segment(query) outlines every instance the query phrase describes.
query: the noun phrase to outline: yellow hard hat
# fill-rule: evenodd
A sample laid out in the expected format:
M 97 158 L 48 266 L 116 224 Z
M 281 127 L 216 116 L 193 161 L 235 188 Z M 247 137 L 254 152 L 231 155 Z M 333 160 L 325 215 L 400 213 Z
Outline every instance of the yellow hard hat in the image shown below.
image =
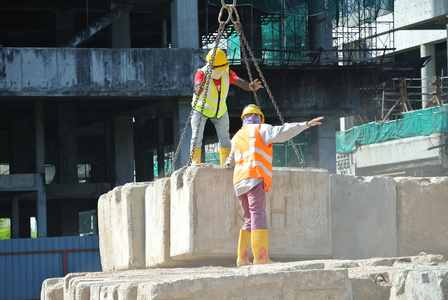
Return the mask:
M 244 108 L 242 113 L 241 118 L 243 120 L 245 115 L 252 114 L 257 114 L 261 115 L 261 122 L 264 123 L 264 116 L 260 109 L 257 105 L 253 104 L 249 104 Z
M 217 48 L 213 65 L 213 69 L 219 71 L 229 68 L 229 66 L 227 58 L 225 53 L 221 49 Z M 215 49 L 211 49 L 208 53 L 206 57 L 206 61 L 210 63 L 211 57 L 212 59 L 213 51 Z

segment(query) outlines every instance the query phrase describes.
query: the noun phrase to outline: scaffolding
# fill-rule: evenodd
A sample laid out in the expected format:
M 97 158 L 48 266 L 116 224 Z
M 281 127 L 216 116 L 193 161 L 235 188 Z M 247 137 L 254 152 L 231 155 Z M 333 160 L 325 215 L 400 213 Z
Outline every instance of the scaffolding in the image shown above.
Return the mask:
M 394 0 L 338 0 L 334 7 L 333 30 L 333 44 L 334 48 L 339 50 L 344 61 L 351 61 L 354 57 L 359 61 L 386 56 L 393 57 L 394 45 L 394 16 L 393 12 L 394 8 Z
M 385 64 L 384 55 L 393 58 L 394 45 L 393 32 L 393 0 L 290 0 L 272 1 L 238 0 L 237 4 L 245 23 L 250 25 L 244 28 L 246 36 L 254 38 L 260 37 L 253 31 L 261 29 L 261 41 L 258 48 L 253 46 L 254 50 L 259 50 L 261 63 L 274 66 L 294 66 L 315 65 L 321 62 L 336 65 L 351 65 L 359 63 Z M 219 47 L 227 49 L 229 58 L 231 64 L 241 64 L 238 36 L 232 26 L 228 26 Z M 209 48 L 215 41 L 217 32 L 209 29 L 216 20 L 214 11 L 223 4 L 221 0 L 209 0 L 206 10 L 206 31 L 202 36 L 202 47 Z M 324 49 L 317 49 L 310 40 L 310 37 L 319 35 L 317 27 L 312 24 L 329 21 L 332 30 L 330 39 L 332 45 Z M 254 45 L 254 41 L 249 41 Z

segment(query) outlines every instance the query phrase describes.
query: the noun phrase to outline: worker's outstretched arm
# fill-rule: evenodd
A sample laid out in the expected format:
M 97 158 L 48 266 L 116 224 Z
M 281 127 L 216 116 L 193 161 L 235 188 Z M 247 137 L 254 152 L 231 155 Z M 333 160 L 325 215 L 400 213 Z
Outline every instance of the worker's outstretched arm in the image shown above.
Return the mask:
M 234 84 L 243 89 L 247 91 L 256 91 L 261 88 L 263 88 L 263 87 L 260 81 L 257 79 L 250 83 L 244 79 L 240 78 L 239 78 L 235 80 Z

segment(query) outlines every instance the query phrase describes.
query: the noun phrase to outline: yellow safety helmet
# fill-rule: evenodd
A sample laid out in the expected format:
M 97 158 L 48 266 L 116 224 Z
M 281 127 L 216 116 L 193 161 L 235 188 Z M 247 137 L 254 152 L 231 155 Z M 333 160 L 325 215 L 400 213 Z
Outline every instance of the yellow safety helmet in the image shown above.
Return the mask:
M 244 116 L 250 114 L 257 114 L 261 115 L 261 122 L 264 123 L 264 116 L 260 109 L 257 105 L 253 104 L 248 104 L 243 110 L 241 117 L 242 120 L 244 120 Z
M 213 65 L 213 69 L 219 71 L 229 68 L 229 66 L 227 58 L 225 53 L 221 49 L 217 48 Z M 206 57 L 206 61 L 210 63 L 211 57 L 212 59 L 213 51 L 215 49 L 211 49 L 208 53 Z

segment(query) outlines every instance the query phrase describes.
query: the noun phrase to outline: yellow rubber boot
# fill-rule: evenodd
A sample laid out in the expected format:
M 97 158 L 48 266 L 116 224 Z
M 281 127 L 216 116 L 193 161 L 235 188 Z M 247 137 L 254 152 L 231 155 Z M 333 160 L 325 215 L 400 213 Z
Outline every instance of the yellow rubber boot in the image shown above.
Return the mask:
M 199 148 L 195 148 L 194 150 L 194 154 L 192 160 L 192 164 L 200 164 L 201 162 L 201 149 Z M 192 151 L 193 150 L 190 150 L 190 155 Z
M 231 147 L 221 147 L 223 148 L 219 148 L 220 158 L 220 163 L 221 165 L 225 165 L 226 160 L 228 157 L 231 151 Z
M 238 255 L 237 262 L 237 266 L 239 267 L 245 265 L 251 265 L 250 261 L 249 260 L 249 250 L 251 235 L 250 231 L 245 230 L 241 229 L 240 231 L 238 245 L 237 253 Z
M 254 265 L 259 264 L 270 264 L 274 263 L 269 259 L 268 250 L 268 230 L 266 229 L 262 229 L 260 230 L 252 230 L 251 235 L 251 244 L 254 257 Z

